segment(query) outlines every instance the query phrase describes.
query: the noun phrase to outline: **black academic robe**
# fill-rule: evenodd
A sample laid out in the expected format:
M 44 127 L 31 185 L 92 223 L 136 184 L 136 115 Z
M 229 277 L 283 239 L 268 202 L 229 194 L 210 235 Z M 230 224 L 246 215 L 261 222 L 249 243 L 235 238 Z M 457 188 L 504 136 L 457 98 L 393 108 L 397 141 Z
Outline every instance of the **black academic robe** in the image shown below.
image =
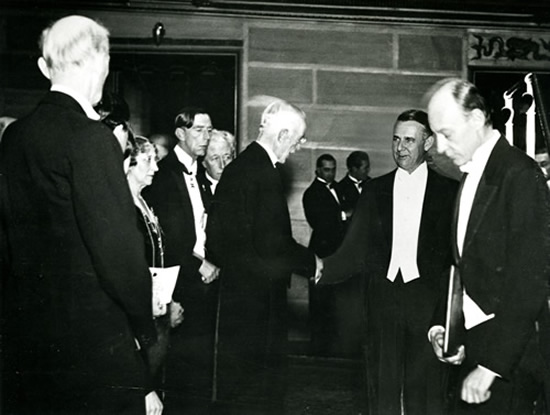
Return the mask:
M 289 213 L 278 169 L 274 167 L 266 151 L 258 144 L 254 142 L 227 167 L 217 187 L 208 222 L 207 232 L 209 249 L 222 266 L 217 357 L 217 392 L 219 401 L 263 406 L 279 405 L 284 397 L 287 331 L 287 286 L 292 272 L 311 277 L 315 270 L 314 254 L 292 238 Z

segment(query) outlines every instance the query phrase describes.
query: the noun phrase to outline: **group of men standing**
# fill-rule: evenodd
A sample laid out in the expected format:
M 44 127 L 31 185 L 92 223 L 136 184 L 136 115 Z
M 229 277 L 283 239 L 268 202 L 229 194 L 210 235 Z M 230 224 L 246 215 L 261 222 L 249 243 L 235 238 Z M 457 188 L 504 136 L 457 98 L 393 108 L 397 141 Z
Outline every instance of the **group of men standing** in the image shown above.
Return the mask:
M 369 180 L 370 161 L 367 153 L 363 151 L 354 151 L 346 159 L 348 173 L 339 183 L 335 182 L 337 164 L 334 157 L 329 154 L 323 154 L 316 161 L 315 178 L 303 195 L 303 205 L 306 218 L 312 230 L 309 246 L 321 259 L 334 253 L 342 242 L 364 184 Z M 362 299 L 361 295 L 363 283 L 361 276 L 357 274 L 356 278 L 334 286 L 316 286 L 313 280 L 309 282 L 309 304 L 311 339 L 311 348 L 314 355 L 324 356 L 357 357 L 361 348 L 361 331 Z
M 174 333 L 166 367 L 167 390 L 183 397 L 190 413 L 209 412 L 208 401 L 217 400 L 219 413 L 283 413 L 286 378 L 286 290 L 292 272 L 312 279 L 319 286 L 354 279 L 363 281 L 366 331 L 367 395 L 372 414 L 438 414 L 446 412 L 446 364 L 461 366 L 454 409 L 459 413 L 528 414 L 549 376 L 549 287 L 550 197 L 542 173 L 534 161 L 512 146 L 491 126 L 490 113 L 474 85 L 454 78 L 437 85 L 426 112 L 413 109 L 400 114 L 394 126 L 391 149 L 398 169 L 362 184 L 350 170 L 351 194 L 333 192 L 334 159 L 321 158 L 316 179 L 303 203 L 318 192 L 334 214 L 337 244 L 323 239 L 322 225 L 315 226 L 310 250 L 294 241 L 279 166 L 305 142 L 306 120 L 305 112 L 285 101 L 272 102 L 262 114 L 258 137 L 233 162 L 234 147 L 222 145 L 216 156 L 207 154 L 213 124 L 204 110 L 181 110 L 175 121 L 176 147 L 163 159 L 150 189 L 144 195 L 158 216 L 166 237 L 165 266 L 180 265 L 181 271 L 173 298 L 185 306 L 185 324 Z M 136 227 L 136 213 L 123 171 L 121 150 L 111 132 L 99 122 L 92 105 L 99 101 L 108 71 L 108 30 L 88 18 L 73 16 L 60 19 L 42 33 L 40 69 L 53 85 L 33 113 L 8 127 L 0 149 L 2 174 L 1 222 L 7 233 L 9 276 L 3 280 L 3 405 L 8 413 L 161 414 L 164 406 L 152 383 L 146 353 L 157 342 L 152 313 L 151 278 L 145 261 L 144 242 Z M 464 331 L 459 350 L 444 352 L 446 286 L 451 265 L 462 283 Z M 436 139 L 438 148 L 466 173 L 460 185 L 429 170 L 424 158 Z M 197 180 L 198 158 L 204 156 L 208 174 Z M 351 199 L 361 193 L 351 219 Z M 308 208 L 308 220 L 316 224 L 315 214 Z

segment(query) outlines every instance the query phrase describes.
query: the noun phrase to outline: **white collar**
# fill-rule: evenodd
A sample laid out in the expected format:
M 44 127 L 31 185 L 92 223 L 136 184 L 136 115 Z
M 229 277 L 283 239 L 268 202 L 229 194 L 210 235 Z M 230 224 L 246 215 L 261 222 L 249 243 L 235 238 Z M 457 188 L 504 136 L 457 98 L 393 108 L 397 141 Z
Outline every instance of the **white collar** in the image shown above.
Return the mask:
M 208 181 L 212 184 L 217 184 L 219 181 L 210 176 L 206 170 L 205 171 L 205 175 Z
M 493 149 L 497 142 L 500 137 L 500 133 L 496 130 L 492 130 L 490 138 L 484 143 L 476 149 L 473 155 L 471 160 L 459 167 L 460 170 L 465 173 L 471 173 L 475 171 L 483 171 L 491 154 Z
M 352 176 L 348 173 L 348 176 L 350 180 L 354 183 L 359 185 L 360 184 L 364 181 L 359 180 Z
M 187 169 L 190 174 L 196 174 L 197 166 L 196 160 L 195 160 L 184 150 L 178 145 L 174 146 L 174 151 L 178 159 Z
M 257 140 L 256 142 L 266 151 L 274 167 L 275 167 L 277 162 L 278 162 L 278 158 L 273 151 L 273 150 L 260 141 Z
M 53 84 L 50 89 L 50 91 L 63 93 L 73 98 L 79 104 L 86 115 L 89 118 L 96 121 L 100 120 L 100 116 L 94 109 L 90 102 L 83 95 L 71 88 L 61 84 Z
M 420 181 L 427 177 L 428 170 L 426 161 L 424 161 L 411 173 L 410 173 L 403 169 L 399 167 L 397 168 L 396 177 L 398 180 L 409 181 Z

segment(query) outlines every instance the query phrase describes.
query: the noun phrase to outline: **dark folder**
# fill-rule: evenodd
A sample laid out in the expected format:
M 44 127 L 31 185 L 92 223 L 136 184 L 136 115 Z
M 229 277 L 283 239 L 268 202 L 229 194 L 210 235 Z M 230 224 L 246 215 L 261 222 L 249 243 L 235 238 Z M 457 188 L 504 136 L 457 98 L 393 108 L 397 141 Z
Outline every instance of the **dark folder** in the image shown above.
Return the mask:
M 463 302 L 463 287 L 458 268 L 453 265 L 450 270 L 450 274 L 445 321 L 445 333 L 443 351 L 444 356 L 451 356 L 456 354 L 460 345 L 464 343 L 463 338 L 465 330 L 464 327 Z

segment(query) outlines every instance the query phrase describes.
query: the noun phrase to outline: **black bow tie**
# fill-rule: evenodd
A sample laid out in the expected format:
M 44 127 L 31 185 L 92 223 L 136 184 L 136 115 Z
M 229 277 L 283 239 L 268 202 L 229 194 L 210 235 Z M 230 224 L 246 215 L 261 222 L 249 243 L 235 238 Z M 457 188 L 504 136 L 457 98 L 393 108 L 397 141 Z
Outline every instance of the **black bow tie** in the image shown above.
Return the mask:
M 327 183 L 326 186 L 330 189 L 335 189 L 335 183 L 333 182 L 329 183 Z

